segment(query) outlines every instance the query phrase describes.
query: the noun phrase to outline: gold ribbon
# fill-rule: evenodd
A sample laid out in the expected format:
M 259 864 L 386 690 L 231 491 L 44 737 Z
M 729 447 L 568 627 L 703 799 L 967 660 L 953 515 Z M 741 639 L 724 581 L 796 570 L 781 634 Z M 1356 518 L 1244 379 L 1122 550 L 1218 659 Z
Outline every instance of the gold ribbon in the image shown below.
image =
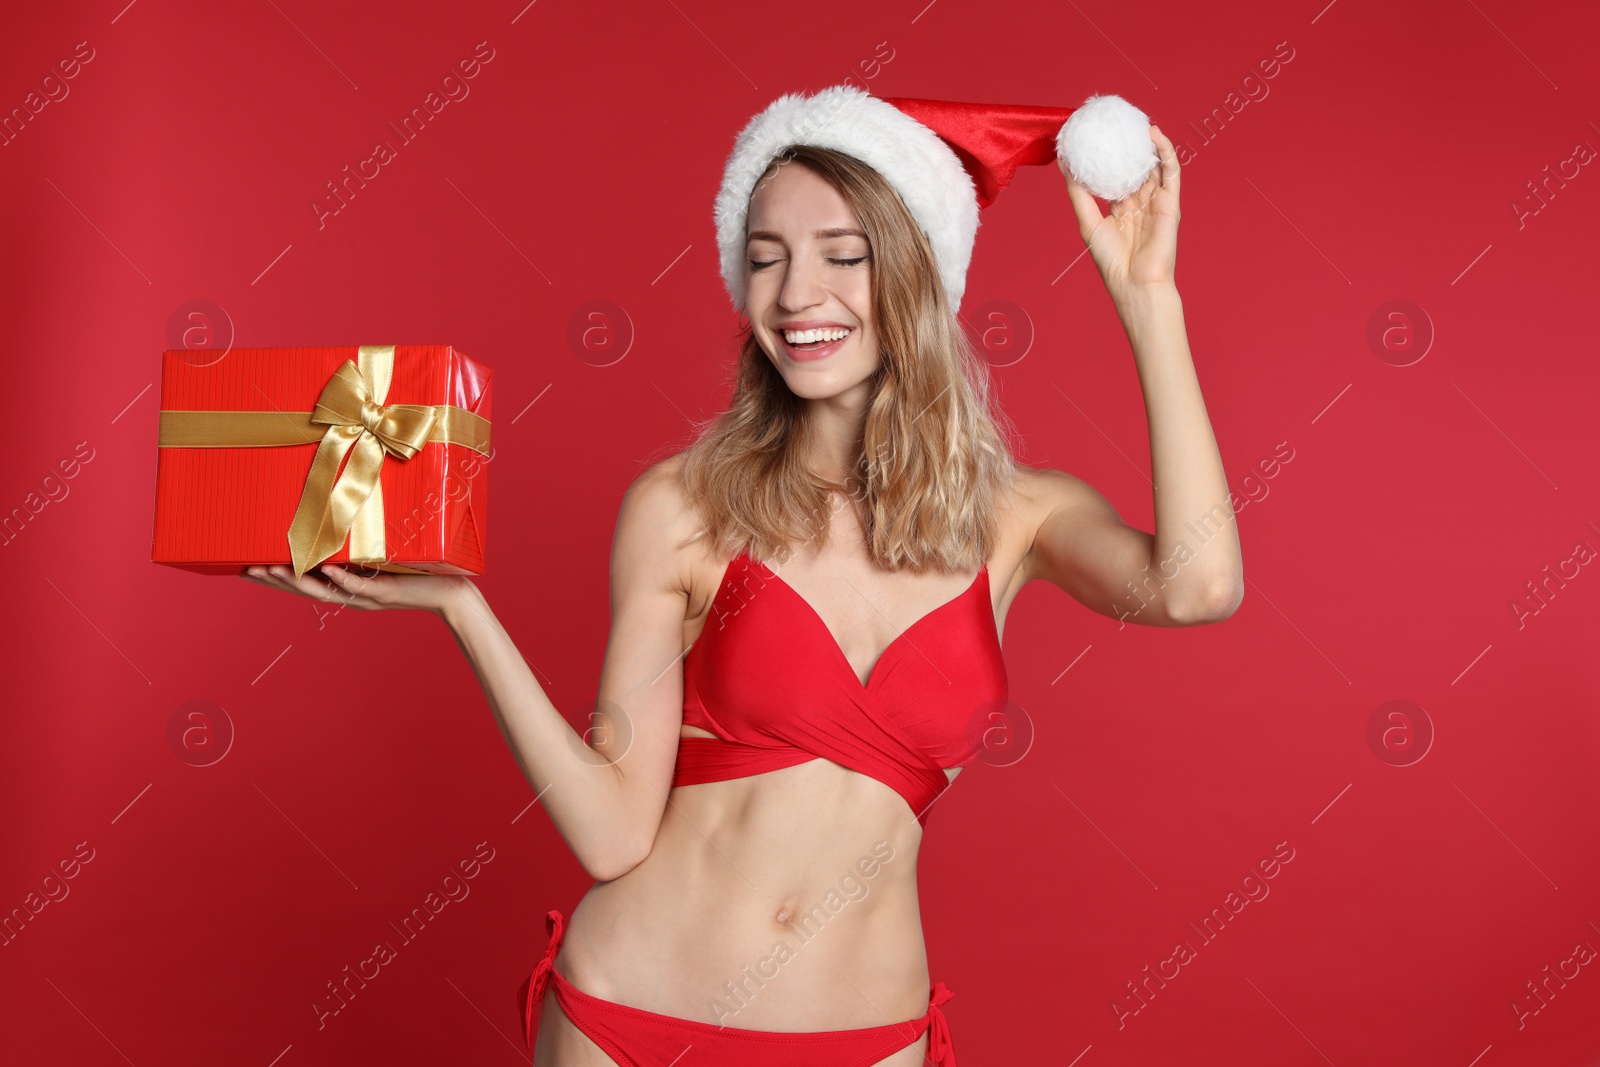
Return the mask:
M 360 346 L 357 360 L 343 363 L 325 385 L 312 412 L 161 411 L 160 447 L 255 447 L 320 442 L 287 535 L 297 577 L 338 551 L 349 537 L 351 563 L 387 565 L 381 471 L 387 455 L 408 460 L 429 442 L 463 445 L 487 456 L 489 449 L 489 421 L 455 405 L 384 404 L 393 375 L 394 346 Z
M 311 412 L 198 410 L 162 410 L 160 414 L 160 445 L 164 447 L 248 447 L 279 446 L 320 442 L 326 431 L 326 426 L 311 422 Z M 449 405 L 435 405 L 436 417 L 428 437 L 428 443 L 445 443 L 462 445 L 487 455 L 489 421 L 464 409 Z

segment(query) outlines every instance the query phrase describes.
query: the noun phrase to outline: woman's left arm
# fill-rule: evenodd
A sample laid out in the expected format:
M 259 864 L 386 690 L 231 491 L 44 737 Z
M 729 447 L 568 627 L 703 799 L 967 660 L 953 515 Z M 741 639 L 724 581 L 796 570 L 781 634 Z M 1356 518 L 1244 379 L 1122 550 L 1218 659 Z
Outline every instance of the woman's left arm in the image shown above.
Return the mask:
M 1234 612 L 1243 596 L 1242 560 L 1229 490 L 1188 345 L 1175 274 L 1176 239 L 1179 216 L 1179 168 L 1173 143 L 1154 126 L 1150 129 L 1161 163 L 1137 194 L 1114 203 L 1103 217 L 1092 195 L 1061 166 L 1085 242 L 1107 288 L 1130 341 L 1145 402 L 1152 461 L 1155 531 L 1151 536 L 1108 520 L 1105 507 L 1084 506 L 1082 488 L 1074 494 L 1069 479 L 1052 479 L 1056 496 L 1034 536 L 1033 573 L 1069 588 L 1097 590 L 1110 597 L 1130 598 L 1129 590 L 1159 589 L 1159 624 L 1219 621 Z

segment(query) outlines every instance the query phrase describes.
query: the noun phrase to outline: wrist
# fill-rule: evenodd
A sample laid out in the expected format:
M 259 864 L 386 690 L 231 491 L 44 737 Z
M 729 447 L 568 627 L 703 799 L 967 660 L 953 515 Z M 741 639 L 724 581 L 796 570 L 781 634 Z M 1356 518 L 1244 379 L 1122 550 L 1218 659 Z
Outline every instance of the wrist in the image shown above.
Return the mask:
M 1120 286 L 1111 291 L 1112 300 L 1119 313 L 1125 316 L 1134 315 L 1176 307 L 1181 308 L 1181 298 L 1174 281 L 1165 281 L 1156 283 L 1132 284 Z
M 458 631 L 462 621 L 474 612 L 483 612 L 485 605 L 481 591 L 476 584 L 467 578 L 461 577 L 448 584 L 447 591 L 439 604 L 433 608 L 434 613 L 441 617 L 453 631 Z
M 1130 335 L 1174 318 L 1182 320 L 1182 301 L 1174 282 L 1123 287 L 1112 293 L 1113 304 L 1121 322 Z

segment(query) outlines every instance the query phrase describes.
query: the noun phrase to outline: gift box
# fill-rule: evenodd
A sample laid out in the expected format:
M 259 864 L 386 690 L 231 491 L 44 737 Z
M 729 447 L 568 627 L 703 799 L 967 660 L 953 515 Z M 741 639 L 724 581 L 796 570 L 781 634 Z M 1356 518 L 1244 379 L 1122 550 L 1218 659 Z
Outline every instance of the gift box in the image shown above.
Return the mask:
M 489 460 L 491 371 L 449 345 L 166 350 L 162 361 L 153 561 L 205 573 L 235 573 L 248 564 L 290 564 L 301 574 L 325 560 L 405 573 L 482 574 Z

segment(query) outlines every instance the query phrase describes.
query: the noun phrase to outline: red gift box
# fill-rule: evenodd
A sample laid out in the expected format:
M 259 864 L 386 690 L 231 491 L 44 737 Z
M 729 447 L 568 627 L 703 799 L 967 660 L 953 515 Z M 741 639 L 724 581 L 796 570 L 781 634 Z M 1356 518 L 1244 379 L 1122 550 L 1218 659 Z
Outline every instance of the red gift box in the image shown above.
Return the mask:
M 153 561 L 206 573 L 234 573 L 252 564 L 292 564 L 302 571 L 326 561 L 372 566 L 390 572 L 482 574 L 489 449 L 490 370 L 449 345 L 282 348 L 234 348 L 220 355 L 214 350 L 170 350 L 163 353 Z

